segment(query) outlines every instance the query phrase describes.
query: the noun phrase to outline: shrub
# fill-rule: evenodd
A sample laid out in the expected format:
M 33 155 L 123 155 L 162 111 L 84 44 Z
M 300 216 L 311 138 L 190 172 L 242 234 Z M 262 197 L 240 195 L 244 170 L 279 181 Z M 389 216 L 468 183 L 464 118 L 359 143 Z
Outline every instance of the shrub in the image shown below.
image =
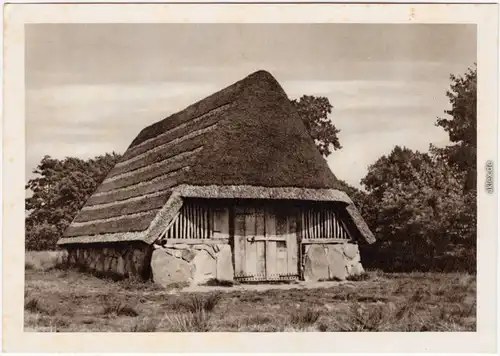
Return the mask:
M 25 270 L 34 270 L 35 268 L 35 267 L 33 263 L 29 261 L 25 261 Z
M 351 275 L 346 278 L 349 281 L 366 281 L 371 279 L 371 277 L 369 273 L 363 272 L 363 273 L 355 275 Z
M 38 313 L 46 315 L 54 315 L 56 311 L 53 309 L 49 309 L 42 305 L 41 300 L 35 297 L 30 297 L 32 298 L 25 298 L 25 302 L 24 306 L 25 310 L 27 310 L 34 313 Z
M 180 313 L 164 317 L 170 326 L 169 331 L 180 332 L 206 332 L 210 331 L 211 327 L 210 318 L 211 317 L 210 312 L 200 309 L 195 312 Z
M 205 312 L 212 312 L 215 307 L 221 299 L 221 293 L 210 293 L 212 294 L 205 295 L 197 294 L 193 294 L 189 295 L 186 300 L 180 301 L 183 308 L 192 313 L 198 313 L 202 311 Z
M 321 313 L 318 309 L 314 309 L 310 307 L 305 308 L 299 308 L 291 315 L 290 320 L 291 324 L 301 327 L 306 327 L 314 324 L 318 320 L 321 315 Z
M 116 302 L 107 305 L 104 307 L 103 312 L 104 315 L 109 315 L 111 314 L 119 316 L 138 316 L 139 314 L 133 307 L 127 304 L 125 304 L 121 302 Z
M 43 312 L 44 310 L 41 306 L 40 302 L 37 298 L 33 297 L 26 300 L 24 305 L 24 309 L 30 311 L 34 313 L 37 312 Z

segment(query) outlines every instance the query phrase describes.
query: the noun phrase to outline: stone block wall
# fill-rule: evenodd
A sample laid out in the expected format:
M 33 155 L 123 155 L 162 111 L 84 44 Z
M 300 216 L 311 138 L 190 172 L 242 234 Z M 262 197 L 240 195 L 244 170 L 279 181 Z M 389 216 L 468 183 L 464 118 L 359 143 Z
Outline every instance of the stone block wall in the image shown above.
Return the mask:
M 358 245 L 350 243 L 341 243 L 337 244 L 309 244 L 304 246 L 303 265 L 303 273 L 305 281 L 334 280 L 344 280 L 349 276 L 358 275 L 364 272 L 361 261 Z
M 197 285 L 202 284 L 210 280 L 227 281 L 232 281 L 234 276 L 231 247 L 228 243 L 212 244 L 203 243 L 197 244 L 171 244 L 163 246 L 156 246 L 152 254 L 151 265 L 152 276 L 154 282 L 162 286 L 166 286 L 174 284 L 182 284 Z
M 150 259 L 151 259 L 152 247 L 144 243 L 132 244 L 126 244 L 93 245 L 81 246 L 74 246 L 67 248 L 68 251 L 67 262 L 69 266 L 78 267 L 90 272 L 121 278 L 135 278 L 145 280 L 151 278 Z

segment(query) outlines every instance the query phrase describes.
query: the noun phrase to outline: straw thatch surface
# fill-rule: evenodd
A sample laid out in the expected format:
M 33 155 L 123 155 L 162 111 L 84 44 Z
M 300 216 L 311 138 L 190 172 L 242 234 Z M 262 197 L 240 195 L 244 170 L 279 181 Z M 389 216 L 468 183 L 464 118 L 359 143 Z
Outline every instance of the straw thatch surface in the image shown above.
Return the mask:
M 207 186 L 181 185 L 174 189 L 183 197 L 188 198 L 206 198 L 229 199 L 264 199 L 320 201 L 329 202 L 327 201 L 343 202 L 347 204 L 351 204 L 351 199 L 344 192 L 333 189 L 314 189 L 290 187 L 268 187 L 244 185 L 229 185 L 225 186 L 211 185 Z
M 343 193 L 335 190 L 341 188 L 305 128 L 300 118 L 277 81 L 268 72 L 260 71 L 170 117 L 143 129 L 126 151 L 120 162 L 115 166 L 72 223 L 59 243 L 122 241 L 124 232 L 132 240 L 154 241 L 154 234 L 162 228 L 181 199 L 177 196 L 172 195 L 172 190 L 182 185 L 178 195 L 208 197 L 245 197 L 269 199 L 332 200 L 350 203 L 350 199 Z

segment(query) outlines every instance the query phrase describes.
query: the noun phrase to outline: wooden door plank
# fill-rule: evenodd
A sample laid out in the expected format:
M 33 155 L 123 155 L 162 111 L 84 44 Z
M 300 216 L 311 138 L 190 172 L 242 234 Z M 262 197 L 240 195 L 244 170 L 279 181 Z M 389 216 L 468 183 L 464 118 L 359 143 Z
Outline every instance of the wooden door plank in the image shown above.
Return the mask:
M 266 249 L 265 243 L 267 242 L 260 240 L 262 241 L 254 242 L 256 249 L 256 275 L 262 278 L 266 276 L 266 258 L 265 251 L 266 253 L 265 247 Z
M 234 243 L 235 265 L 235 275 L 240 275 L 245 274 L 246 266 L 246 253 L 245 249 L 246 245 L 245 240 L 245 215 L 241 214 L 235 214 L 234 233 Z
M 245 214 L 245 245 L 246 253 L 245 258 L 246 274 L 251 275 L 257 275 L 257 251 L 255 242 L 252 241 L 255 236 L 256 220 L 255 211 L 249 214 Z
M 254 242 L 256 250 L 256 264 L 257 274 L 263 279 L 266 275 L 266 248 L 265 233 L 266 231 L 264 210 L 256 209 L 255 219 L 256 217 L 255 226 L 255 237 Z
M 278 273 L 277 268 L 277 258 L 276 241 L 266 241 L 266 276 L 270 279 Z M 276 215 L 269 209 L 268 209 L 265 216 L 266 237 L 276 236 Z
M 297 234 L 296 224 L 295 220 L 296 218 L 293 214 L 288 216 L 287 221 L 288 230 L 287 235 L 287 274 L 298 274 L 297 265 L 298 257 Z

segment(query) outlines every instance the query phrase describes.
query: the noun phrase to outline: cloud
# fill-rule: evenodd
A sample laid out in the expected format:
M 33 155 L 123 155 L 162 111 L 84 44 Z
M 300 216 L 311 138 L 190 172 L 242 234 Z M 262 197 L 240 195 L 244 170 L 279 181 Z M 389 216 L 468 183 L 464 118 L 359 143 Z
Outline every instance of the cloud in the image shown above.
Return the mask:
M 86 158 L 112 151 L 123 152 L 137 134 L 146 126 L 162 119 L 205 97 L 218 89 L 215 85 L 201 82 L 186 83 L 182 82 L 124 85 L 111 84 L 105 85 L 64 85 L 28 90 L 26 101 L 26 151 L 27 159 L 26 168 L 29 173 L 45 154 L 60 158 L 67 156 L 74 156 Z
M 26 125 L 27 158 L 26 169 L 30 172 L 45 154 L 60 158 L 71 156 L 86 158 L 112 151 L 123 152 L 134 138 L 144 127 L 162 119 L 232 83 L 172 81 L 174 82 L 94 85 L 62 85 L 34 88 L 27 91 L 27 116 Z M 445 142 L 447 137 L 441 129 L 434 126 L 435 116 L 443 111 L 446 100 L 436 95 L 444 93 L 438 84 L 422 81 L 411 82 L 386 80 L 374 81 L 350 80 L 341 81 L 289 80 L 281 83 L 290 97 L 297 97 L 303 94 L 327 96 L 334 106 L 331 118 L 341 131 L 339 136 L 343 149 L 332 154 L 328 161 L 335 174 L 349 183 L 357 186 L 361 177 L 365 176 L 367 167 L 383 154 L 388 153 L 397 143 L 415 149 L 427 150 L 429 142 Z

